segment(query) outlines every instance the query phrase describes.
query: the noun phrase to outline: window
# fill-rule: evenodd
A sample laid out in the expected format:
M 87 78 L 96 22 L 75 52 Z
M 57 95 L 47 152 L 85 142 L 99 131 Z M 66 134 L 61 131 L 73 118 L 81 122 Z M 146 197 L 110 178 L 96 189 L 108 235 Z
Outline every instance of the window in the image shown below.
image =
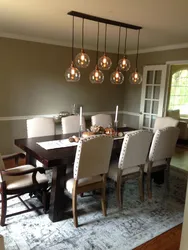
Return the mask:
M 176 72 L 172 74 L 171 83 L 170 95 L 169 102 L 169 110 L 175 110 L 179 109 L 180 110 L 180 114 L 181 116 L 185 115 L 188 116 L 188 69 L 182 69 L 184 70 L 179 70 Z

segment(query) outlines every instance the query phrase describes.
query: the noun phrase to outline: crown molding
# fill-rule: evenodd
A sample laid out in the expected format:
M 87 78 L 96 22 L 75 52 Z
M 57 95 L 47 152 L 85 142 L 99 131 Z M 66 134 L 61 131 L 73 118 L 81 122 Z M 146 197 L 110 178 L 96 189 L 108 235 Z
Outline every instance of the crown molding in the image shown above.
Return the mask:
M 24 35 L 19 35 L 17 34 L 0 32 L 0 37 L 27 41 L 40 43 L 53 45 L 60 46 L 70 47 L 70 43 L 62 42 L 55 40 L 46 38 L 46 39 L 41 38 L 37 37 L 33 37 Z M 188 43 L 180 43 L 182 44 L 177 44 L 162 46 L 153 47 L 149 48 L 141 49 L 139 50 L 139 54 L 155 52 L 172 50 L 188 48 Z M 127 53 L 129 55 L 136 54 L 137 51 L 135 50 L 128 50 Z M 87 49 L 96 51 L 94 50 L 91 46 L 87 48 Z M 109 50 L 110 53 L 114 53 L 114 51 L 111 51 Z

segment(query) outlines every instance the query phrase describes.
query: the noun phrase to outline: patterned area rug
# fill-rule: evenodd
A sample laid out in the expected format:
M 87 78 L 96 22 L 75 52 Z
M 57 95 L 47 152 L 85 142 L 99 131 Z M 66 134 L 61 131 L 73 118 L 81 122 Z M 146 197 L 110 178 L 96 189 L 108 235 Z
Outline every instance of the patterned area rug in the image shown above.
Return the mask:
M 170 177 L 170 185 L 171 187 L 169 196 L 164 196 L 164 185 L 157 185 L 153 182 L 153 199 L 149 200 L 145 196 L 145 202 L 140 202 L 138 195 L 138 185 L 137 180 L 126 182 L 124 192 L 124 207 L 120 212 L 116 206 L 115 190 L 113 182 L 109 182 L 107 190 L 108 196 L 108 213 L 107 217 L 103 217 L 101 209 L 99 197 L 87 194 L 82 198 L 78 197 L 78 219 L 80 227 L 76 229 L 73 225 L 73 220 L 70 218 L 60 222 L 52 223 L 49 219 L 42 211 L 38 213 L 34 212 L 8 218 L 6 227 L 0 227 L 0 232 L 4 237 L 6 250 L 69 250 L 67 249 L 89 250 L 93 249 L 100 250 L 110 249 L 127 250 L 133 249 L 138 246 L 164 232 L 183 222 L 184 203 L 186 187 L 186 180 L 184 175 L 172 169 Z M 25 208 L 17 198 L 8 202 L 8 212 L 15 212 Z M 29 204 L 38 203 L 37 199 L 30 199 L 27 195 L 23 197 Z

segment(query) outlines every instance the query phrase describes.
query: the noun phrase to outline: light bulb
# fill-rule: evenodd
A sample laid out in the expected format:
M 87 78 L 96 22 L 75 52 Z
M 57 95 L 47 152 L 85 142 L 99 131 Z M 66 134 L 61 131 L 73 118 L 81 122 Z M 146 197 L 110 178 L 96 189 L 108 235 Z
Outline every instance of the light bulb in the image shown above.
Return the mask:
M 99 58 L 98 63 L 98 65 L 99 69 L 104 70 L 109 70 L 112 64 L 112 63 L 111 59 L 107 56 L 106 56 L 105 52 L 103 56 Z
M 119 69 L 123 71 L 128 71 L 129 70 L 131 65 L 129 60 L 124 56 L 123 58 L 119 60 L 118 65 L 119 65 Z
M 77 67 L 82 68 L 86 68 L 88 67 L 90 63 L 90 59 L 88 55 L 85 53 L 83 49 L 82 49 L 80 53 L 76 55 L 75 59 L 75 63 Z
M 76 82 L 80 80 L 80 71 L 75 67 L 74 66 L 73 62 L 72 62 L 70 67 L 66 70 L 65 74 L 65 78 L 67 82 Z
M 135 72 L 134 72 L 130 75 L 129 80 L 131 84 L 141 84 L 142 80 L 142 76 L 136 69 Z
M 110 79 L 111 83 L 114 84 L 119 85 L 117 84 L 122 84 L 124 80 L 124 76 L 123 75 L 119 70 L 117 67 L 116 71 L 115 71 L 111 74 Z
M 104 80 L 104 74 L 98 69 L 98 65 L 97 67 L 96 65 L 95 70 L 93 70 L 90 74 L 89 79 L 92 84 L 101 84 Z

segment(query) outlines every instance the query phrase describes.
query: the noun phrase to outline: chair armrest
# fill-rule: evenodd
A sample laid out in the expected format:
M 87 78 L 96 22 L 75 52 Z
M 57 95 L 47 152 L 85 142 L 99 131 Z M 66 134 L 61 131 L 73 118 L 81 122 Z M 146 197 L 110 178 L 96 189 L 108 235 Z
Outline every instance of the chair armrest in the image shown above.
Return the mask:
M 21 176 L 23 175 L 32 173 L 35 174 L 38 172 L 41 172 L 39 173 L 44 174 L 45 172 L 44 168 L 42 167 L 37 167 L 35 168 L 19 172 L 14 171 L 16 172 L 3 170 L 5 171 L 1 171 L 2 175 L 11 176 Z
M 180 133 L 179 138 L 182 139 L 186 139 L 184 140 L 188 139 L 188 122 L 184 121 L 180 121 L 178 125 L 179 129 L 180 129 Z

